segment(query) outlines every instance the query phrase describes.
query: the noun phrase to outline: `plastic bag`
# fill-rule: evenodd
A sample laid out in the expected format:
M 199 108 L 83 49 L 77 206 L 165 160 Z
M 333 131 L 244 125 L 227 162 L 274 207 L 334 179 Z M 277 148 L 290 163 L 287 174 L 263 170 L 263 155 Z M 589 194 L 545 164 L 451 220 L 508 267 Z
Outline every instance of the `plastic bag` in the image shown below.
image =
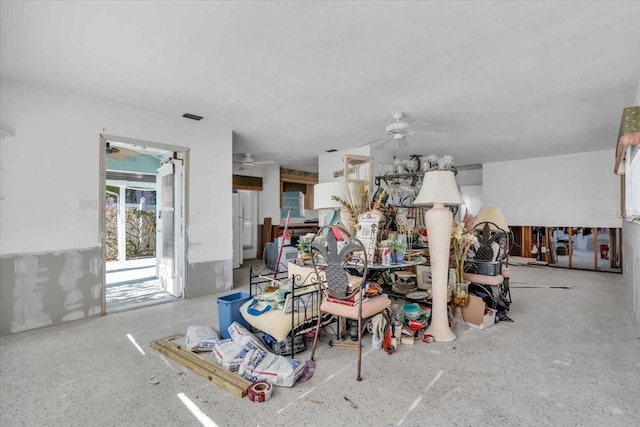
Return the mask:
M 298 360 L 278 355 L 265 351 L 255 349 L 249 351 L 243 359 L 238 372 L 241 376 L 248 380 L 253 382 L 261 380 L 265 380 L 276 386 L 282 386 L 289 387 L 293 386 L 304 370 L 305 365 Z
M 234 342 L 243 347 L 249 349 L 257 349 L 261 350 L 266 351 L 267 349 L 260 339 L 258 338 L 239 323 L 234 321 L 228 328 L 229 335 Z
M 215 344 L 220 338 L 218 334 L 213 327 L 207 326 L 192 326 L 188 326 L 185 341 L 187 349 L 197 352 L 200 351 L 212 351 Z
M 213 356 L 215 361 L 229 371 L 237 371 L 242 363 L 243 360 L 248 351 L 246 347 L 240 345 L 231 339 L 223 339 L 217 341 L 212 351 Z

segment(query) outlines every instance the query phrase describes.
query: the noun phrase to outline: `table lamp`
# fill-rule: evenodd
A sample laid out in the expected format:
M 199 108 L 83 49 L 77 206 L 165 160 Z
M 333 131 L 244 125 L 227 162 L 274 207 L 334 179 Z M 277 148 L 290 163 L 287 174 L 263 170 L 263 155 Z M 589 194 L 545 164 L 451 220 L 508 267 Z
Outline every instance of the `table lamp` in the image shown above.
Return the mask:
M 475 218 L 473 224 L 473 228 L 480 231 L 486 224 L 492 232 L 508 232 L 509 228 L 505 218 L 500 208 L 496 207 L 483 207 Z
M 436 342 L 450 342 L 455 340 L 456 336 L 449 326 L 447 310 L 448 294 L 447 296 L 451 235 L 453 220 L 452 212 L 444 204 L 462 204 L 463 200 L 458 190 L 453 170 L 434 170 L 426 172 L 420 192 L 414 201 L 415 205 L 434 205 L 425 214 L 425 222 L 427 231 L 432 280 L 432 302 L 431 323 L 425 333 L 433 336 Z
M 325 225 L 334 225 L 338 223 L 338 219 L 343 217 L 346 215 L 350 221 L 350 215 L 348 211 L 343 213 L 346 210 L 341 202 L 333 199 L 333 195 L 345 201 L 347 200 L 346 194 L 345 183 L 336 181 L 337 182 L 328 182 L 316 184 L 314 186 L 314 209 L 325 209 L 330 211 L 325 220 Z M 344 218 L 340 220 L 344 222 Z
M 476 252 L 476 257 L 480 259 L 487 259 L 495 260 L 502 249 L 504 251 L 502 257 L 507 258 L 511 243 L 511 239 L 510 230 L 503 213 L 499 207 L 483 207 L 474 220 L 472 228 L 480 232 L 481 242 L 491 250 L 481 248 Z M 504 242 L 501 240 L 503 236 L 507 239 Z

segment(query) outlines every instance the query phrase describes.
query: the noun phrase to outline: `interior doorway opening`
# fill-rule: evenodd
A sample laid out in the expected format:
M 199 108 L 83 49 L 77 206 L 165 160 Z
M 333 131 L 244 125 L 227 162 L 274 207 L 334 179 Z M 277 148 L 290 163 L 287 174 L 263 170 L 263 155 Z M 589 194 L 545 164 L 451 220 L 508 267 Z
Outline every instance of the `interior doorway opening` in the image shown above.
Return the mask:
M 101 215 L 105 269 L 103 293 L 103 314 L 127 310 L 176 300 L 184 296 L 184 269 L 185 261 L 184 240 L 184 178 L 183 174 L 185 149 L 174 147 L 115 137 L 103 136 L 100 141 L 103 152 L 101 183 L 103 193 Z

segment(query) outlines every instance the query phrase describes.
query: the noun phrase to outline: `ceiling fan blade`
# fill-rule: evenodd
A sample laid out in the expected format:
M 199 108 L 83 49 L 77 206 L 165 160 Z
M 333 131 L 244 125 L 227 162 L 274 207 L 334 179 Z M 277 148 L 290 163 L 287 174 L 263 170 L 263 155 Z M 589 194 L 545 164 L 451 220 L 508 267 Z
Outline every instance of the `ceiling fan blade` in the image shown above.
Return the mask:
M 423 120 L 417 120 L 412 122 L 408 123 L 407 129 L 410 130 L 414 130 L 423 129 L 427 128 L 431 126 L 431 123 L 427 121 Z
M 255 161 L 254 164 L 257 165 L 273 165 L 276 163 L 273 161 Z
M 388 135 L 385 135 L 385 136 L 374 139 L 364 143 L 358 146 L 359 147 L 361 147 L 373 144 L 379 142 L 386 142 L 392 138 Z

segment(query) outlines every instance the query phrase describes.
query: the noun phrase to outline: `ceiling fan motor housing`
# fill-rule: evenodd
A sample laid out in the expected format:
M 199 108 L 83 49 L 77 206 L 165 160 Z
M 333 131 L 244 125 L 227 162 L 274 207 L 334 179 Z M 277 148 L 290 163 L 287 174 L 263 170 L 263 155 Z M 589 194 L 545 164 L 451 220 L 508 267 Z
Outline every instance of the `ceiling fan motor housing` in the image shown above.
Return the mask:
M 401 121 L 405 114 L 401 113 L 393 113 L 393 117 L 395 121 L 391 124 L 386 127 L 386 134 L 394 136 L 394 139 L 400 139 L 406 134 L 405 129 L 409 127 L 409 123 Z

